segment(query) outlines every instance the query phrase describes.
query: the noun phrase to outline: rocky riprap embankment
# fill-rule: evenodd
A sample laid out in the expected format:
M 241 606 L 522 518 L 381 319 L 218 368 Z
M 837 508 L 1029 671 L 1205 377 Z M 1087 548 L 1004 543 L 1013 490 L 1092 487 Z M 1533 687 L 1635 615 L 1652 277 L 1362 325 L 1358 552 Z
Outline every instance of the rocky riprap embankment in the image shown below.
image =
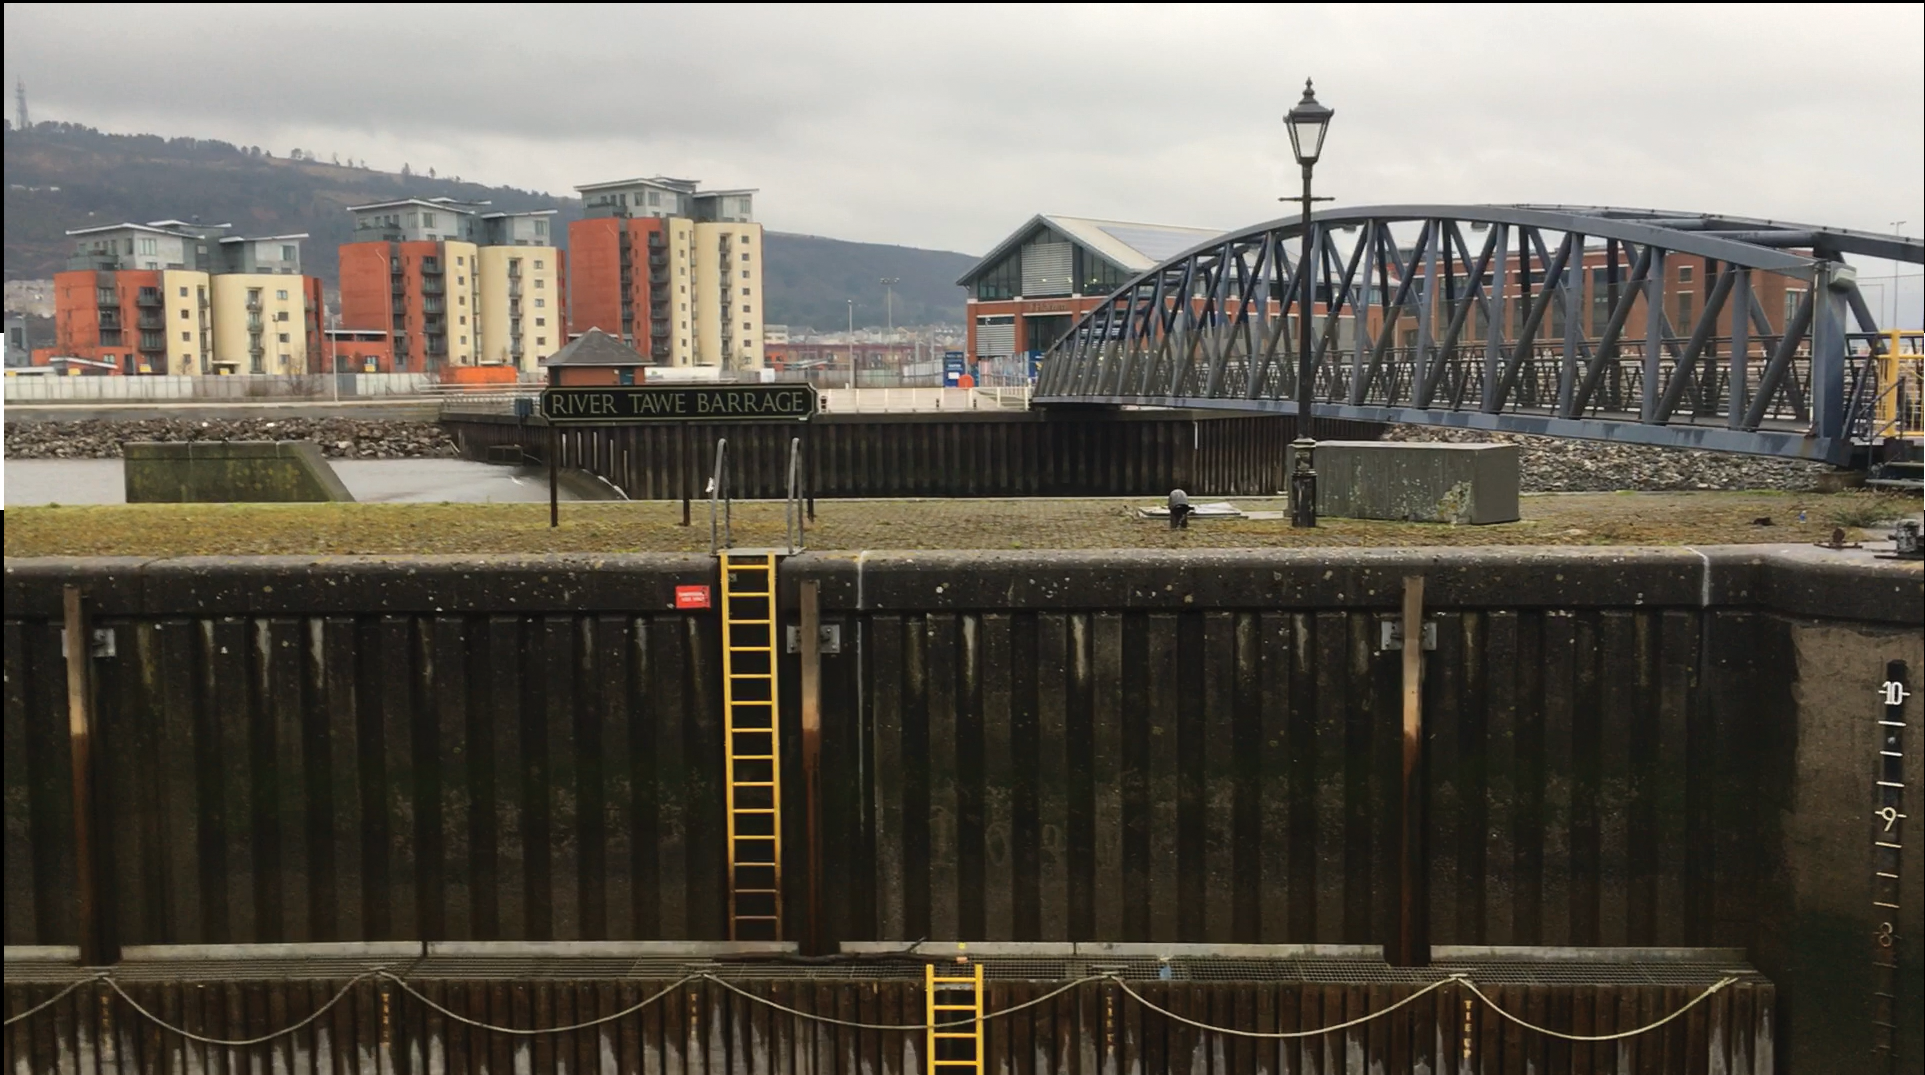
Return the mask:
M 1815 487 L 1819 476 L 1832 468 L 1820 464 L 1709 451 L 1414 426 L 1392 426 L 1383 439 L 1413 442 L 1506 442 L 1518 445 L 1522 491 L 1529 492 L 1587 492 L 1629 490 L 1663 491 L 1686 490 L 1808 490 Z
M 119 458 L 122 443 L 149 441 L 172 442 L 206 440 L 260 441 L 287 440 L 316 442 L 328 458 L 381 459 L 452 457 L 458 454 L 454 442 L 439 425 L 424 422 L 374 421 L 339 418 L 289 418 L 285 419 L 148 420 L 120 421 L 101 420 L 16 422 L 7 424 L 4 455 L 9 459 Z

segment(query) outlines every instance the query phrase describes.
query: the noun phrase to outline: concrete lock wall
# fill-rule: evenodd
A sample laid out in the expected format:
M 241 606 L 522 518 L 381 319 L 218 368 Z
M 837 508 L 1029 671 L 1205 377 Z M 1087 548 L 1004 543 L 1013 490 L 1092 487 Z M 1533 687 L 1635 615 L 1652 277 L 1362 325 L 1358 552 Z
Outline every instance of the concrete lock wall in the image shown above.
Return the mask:
M 823 658 L 820 934 L 805 941 L 959 939 L 1381 943 L 1396 904 L 1398 655 L 1377 650 L 1406 573 L 1423 573 L 1439 647 L 1426 658 L 1429 938 L 1433 944 L 1740 946 L 1780 987 L 1780 1014 L 1799 1056 L 1858 1055 L 1869 1023 L 1871 794 L 1882 661 L 1905 658 L 1923 688 L 1925 595 L 1918 569 L 1821 551 L 1735 549 L 1323 550 L 1209 553 L 809 554 L 784 563 L 781 598 L 792 622 L 798 584 L 814 579 L 843 649 Z M 63 584 L 83 586 L 116 653 L 95 659 L 102 848 L 113 937 L 119 944 L 414 939 L 721 939 L 725 934 L 718 626 L 714 613 L 672 611 L 674 586 L 715 580 L 706 556 L 7 561 L 5 943 L 74 944 L 72 806 L 59 613 Z M 789 935 L 802 936 L 807 899 L 795 661 L 783 666 Z M 1900 946 L 1903 1034 L 1918 1056 L 1919 956 Z M 1920 855 L 1905 858 L 1900 936 L 1923 934 Z
M 302 441 L 199 441 L 191 442 L 136 442 L 123 445 L 125 492 L 127 503 L 234 502 L 346 502 L 354 499 L 315 444 Z
M 1387 443 L 1347 441 L 1319 441 L 1313 457 L 1318 478 L 1317 501 L 1320 516 L 1468 524 L 1514 523 L 1519 517 L 1520 478 L 1517 447 L 1513 444 Z M 1294 468 L 1293 450 L 1287 466 Z

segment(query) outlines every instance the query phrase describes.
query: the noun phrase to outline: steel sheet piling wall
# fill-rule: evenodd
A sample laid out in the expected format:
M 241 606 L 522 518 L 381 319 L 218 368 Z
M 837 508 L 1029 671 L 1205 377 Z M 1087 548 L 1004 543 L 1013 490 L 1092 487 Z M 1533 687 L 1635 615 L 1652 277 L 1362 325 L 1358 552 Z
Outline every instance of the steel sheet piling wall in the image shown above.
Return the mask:
M 928 1071 L 922 1034 L 863 1030 L 818 1023 L 808 1015 L 911 1026 L 923 1016 L 923 986 L 919 982 L 774 980 L 739 982 L 739 989 L 804 1014 L 782 1014 L 713 982 L 689 982 L 642 1011 L 587 1030 L 518 1038 L 469 1027 L 433 1011 L 389 982 L 362 982 L 310 1027 L 263 1045 L 232 1048 L 205 1045 L 160 1032 L 102 984 L 86 986 L 4 1034 L 8 1070 L 108 1075 L 212 1071 L 501 1073 L 632 1072 L 904 1075 Z M 1121 1071 L 1157 1075 L 1276 1072 L 1461 1072 L 1489 1075 L 1607 1071 L 1713 1071 L 1739 1075 L 1771 1075 L 1773 1054 L 1757 1040 L 1769 1034 L 1775 990 L 1756 978 L 1731 986 L 1662 1030 L 1622 1042 L 1570 1043 L 1529 1033 L 1498 1016 L 1459 986 L 1445 986 L 1382 1018 L 1351 1029 L 1280 1041 L 1204 1033 L 1139 1006 L 1114 983 L 1092 983 L 986 1025 L 985 1070 L 1060 1075 Z M 1235 982 L 1137 982 L 1130 986 L 1151 1003 L 1203 1023 L 1271 1033 L 1313 1029 L 1384 1011 L 1420 988 L 1405 983 Z M 414 989 L 464 1018 L 518 1028 L 565 1026 L 617 1014 L 674 983 L 632 979 L 415 980 Z M 203 1036 L 234 1039 L 276 1032 L 315 1012 L 348 982 L 268 979 L 233 981 L 139 981 L 127 988 L 143 1006 Z M 1535 1021 L 1600 1035 L 1649 1023 L 1701 991 L 1677 985 L 1487 985 L 1492 1000 Z M 1007 1009 L 1042 997 L 1053 985 L 997 979 L 986 987 L 988 1011 Z M 8 1015 L 50 998 L 61 985 L 7 983 Z
M 1382 943 L 1395 927 L 1400 715 L 1399 655 L 1377 650 L 1381 619 L 1395 617 L 1404 575 L 1422 574 L 1439 641 L 1425 672 L 1430 940 L 1435 944 L 1741 947 L 1785 989 L 1784 1020 L 1823 1002 L 1797 990 L 1854 973 L 1824 940 L 1852 925 L 1814 900 L 1865 883 L 1857 864 L 1818 853 L 1864 821 L 1804 782 L 1812 764 L 1855 773 L 1849 683 L 1801 654 L 1915 652 L 1925 595 L 1916 569 L 1791 550 L 1335 550 L 1188 552 L 806 554 L 783 564 L 780 603 L 792 619 L 798 582 L 817 582 L 823 623 L 841 628 L 842 651 L 821 658 L 823 938 Z M 62 586 L 81 585 L 117 654 L 95 659 L 104 894 L 121 944 L 366 940 L 721 939 L 725 934 L 718 642 L 714 613 L 673 611 L 674 586 L 715 581 L 708 556 L 8 560 L 5 584 L 5 943 L 75 944 L 71 797 L 59 628 Z M 790 804 L 788 846 L 805 847 L 804 811 Z M 789 717 L 787 758 L 800 765 L 799 725 Z M 789 869 L 790 901 L 806 902 L 801 869 Z
M 1294 419 L 1272 416 L 1219 417 L 1210 414 L 989 412 L 954 415 L 827 415 L 809 423 L 713 423 L 570 427 L 560 433 L 560 465 L 584 469 L 607 479 L 632 500 L 665 500 L 703 493 L 717 438 L 729 439 L 735 495 L 748 500 L 786 496 L 788 447 L 793 436 L 804 439 L 806 482 L 817 497 L 1162 496 L 1174 487 L 1211 495 L 1271 496 L 1284 488 L 1284 449 L 1293 436 Z M 455 414 L 443 419 L 466 458 L 487 460 L 490 448 L 517 443 L 539 457 L 541 439 L 509 417 Z M 1337 421 L 1318 426 L 1331 438 L 1376 439 L 1381 424 Z

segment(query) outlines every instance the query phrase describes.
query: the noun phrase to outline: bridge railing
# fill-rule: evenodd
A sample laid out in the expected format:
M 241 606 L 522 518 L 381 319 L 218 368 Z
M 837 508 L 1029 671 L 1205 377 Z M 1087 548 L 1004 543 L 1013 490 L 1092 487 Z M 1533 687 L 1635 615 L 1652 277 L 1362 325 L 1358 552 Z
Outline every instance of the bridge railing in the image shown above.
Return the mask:
M 1086 314 L 1044 358 L 1039 398 L 1047 400 L 1296 411 L 1301 347 L 1311 347 L 1317 379 L 1310 401 L 1329 416 L 1679 444 L 1844 461 L 1877 397 L 1878 326 L 1844 257 L 1851 254 L 1925 263 L 1925 244 L 1906 238 L 1733 218 L 1636 210 L 1521 206 L 1395 206 L 1319 213 L 1310 222 L 1280 221 L 1213 239 L 1138 276 Z M 1307 319 L 1311 343 L 1298 343 Z

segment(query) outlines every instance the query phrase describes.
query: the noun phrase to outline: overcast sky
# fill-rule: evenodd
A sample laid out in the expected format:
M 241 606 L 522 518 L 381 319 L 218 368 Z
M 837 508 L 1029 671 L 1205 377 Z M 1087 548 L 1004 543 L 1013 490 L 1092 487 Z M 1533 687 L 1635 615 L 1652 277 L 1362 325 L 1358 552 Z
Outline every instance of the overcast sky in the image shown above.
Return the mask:
M 756 214 L 770 229 L 981 253 L 1037 211 L 1229 229 L 1281 215 L 1276 198 L 1299 182 L 1280 120 L 1309 74 L 1336 116 L 1316 182 L 1340 204 L 1533 201 L 1697 209 L 1885 231 L 1898 218 L 1916 236 L 1925 219 L 1925 7 L 1910 5 L 1414 6 L 820 7 L 133 5 L 7 3 L 4 9 L 5 80 L 24 79 L 34 119 L 317 152 L 562 193 L 583 182 L 663 173 L 760 190 Z

